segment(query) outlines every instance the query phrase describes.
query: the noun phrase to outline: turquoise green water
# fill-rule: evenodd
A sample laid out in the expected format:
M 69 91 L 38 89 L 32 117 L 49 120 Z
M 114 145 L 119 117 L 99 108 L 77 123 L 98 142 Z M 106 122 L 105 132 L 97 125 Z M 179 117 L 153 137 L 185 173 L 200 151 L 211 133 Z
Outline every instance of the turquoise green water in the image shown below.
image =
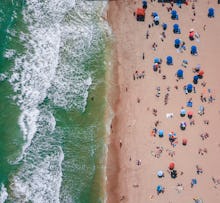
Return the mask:
M 74 1 L 66 0 L 61 2 L 56 0 L 44 1 L 14 1 L 0 1 L 0 40 L 1 44 L 0 51 L 0 108 L 1 112 L 0 119 L 1 131 L 0 142 L 0 202 L 75 202 L 79 203 L 104 202 L 103 176 L 105 144 L 105 125 L 104 118 L 106 106 L 106 84 L 105 80 L 106 68 L 105 57 L 107 53 L 107 44 L 109 40 L 106 36 L 107 27 L 100 17 L 104 6 L 103 2 Z

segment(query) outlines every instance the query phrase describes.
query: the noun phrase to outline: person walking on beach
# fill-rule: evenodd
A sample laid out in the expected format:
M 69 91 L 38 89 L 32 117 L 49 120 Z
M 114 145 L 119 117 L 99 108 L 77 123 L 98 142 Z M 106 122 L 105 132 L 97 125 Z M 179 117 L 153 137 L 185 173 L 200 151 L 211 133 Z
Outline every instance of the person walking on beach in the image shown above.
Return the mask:
M 145 57 L 145 54 L 143 53 L 142 58 L 144 61 Z

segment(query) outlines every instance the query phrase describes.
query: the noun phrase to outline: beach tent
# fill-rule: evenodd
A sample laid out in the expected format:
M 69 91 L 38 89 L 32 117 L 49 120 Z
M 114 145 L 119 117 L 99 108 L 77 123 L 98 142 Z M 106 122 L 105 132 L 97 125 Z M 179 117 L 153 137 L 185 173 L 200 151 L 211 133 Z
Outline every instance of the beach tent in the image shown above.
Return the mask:
M 155 25 L 159 25 L 159 16 L 155 16 L 154 19 L 154 21 Z
M 163 130 L 159 130 L 158 133 L 159 137 L 163 137 L 164 135 L 164 134 Z
M 181 130 L 185 130 L 186 126 L 186 123 L 185 122 L 181 122 L 180 124 L 180 128 Z
M 197 55 L 197 47 L 193 45 L 192 47 L 191 45 L 191 54 L 193 55 Z
M 181 109 L 180 114 L 181 117 L 184 117 L 186 113 L 186 110 L 185 109 Z
M 163 170 L 162 172 L 161 170 L 157 172 L 157 176 L 160 178 L 164 176 Z
M 137 8 L 136 13 L 136 17 L 137 21 L 144 21 L 145 19 L 145 9 L 141 8 Z
M 179 69 L 176 74 L 179 79 L 182 78 L 183 78 L 183 73 L 184 73 L 182 69 Z
M 142 8 L 145 9 L 147 8 L 147 1 L 146 0 L 142 0 Z
M 173 64 L 173 60 L 172 56 L 167 56 L 166 61 L 167 65 L 172 65 Z
M 167 28 L 167 24 L 165 23 L 162 24 L 163 30 L 166 30 Z
M 190 83 L 189 83 L 186 88 L 189 93 L 192 92 L 193 88 L 193 85 Z
M 176 20 L 178 20 L 178 15 L 176 10 L 172 10 L 171 13 L 171 19 Z
M 199 76 L 197 75 L 196 74 L 193 78 L 193 83 L 196 84 L 198 83 Z
M 209 18 L 214 17 L 214 9 L 213 8 L 209 8 L 208 11 L 208 17 L 211 17 Z
M 181 43 L 181 41 L 178 37 L 176 40 L 175 38 L 174 44 L 175 48 L 179 48 Z
M 180 28 L 178 24 L 174 24 L 173 27 L 173 32 L 176 34 L 180 34 L 181 32 L 180 33 Z

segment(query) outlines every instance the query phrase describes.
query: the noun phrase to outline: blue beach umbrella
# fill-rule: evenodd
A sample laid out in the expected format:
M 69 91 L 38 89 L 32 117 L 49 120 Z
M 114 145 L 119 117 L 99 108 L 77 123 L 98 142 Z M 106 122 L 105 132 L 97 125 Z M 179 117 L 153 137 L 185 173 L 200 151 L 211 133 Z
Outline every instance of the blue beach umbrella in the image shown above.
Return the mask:
M 179 33 L 180 31 L 179 25 L 178 24 L 174 24 L 173 27 L 173 32 L 175 33 Z
M 187 90 L 188 92 L 192 92 L 193 86 L 191 83 L 187 85 Z
M 160 185 L 158 185 L 157 188 L 157 192 L 159 193 L 163 192 L 163 187 Z
M 158 133 L 159 137 L 163 137 L 164 133 L 163 130 L 159 130 Z
M 180 44 L 181 44 L 181 40 L 177 38 L 176 40 L 175 38 L 174 44 L 175 48 L 179 48 Z
M 193 83 L 196 84 L 198 83 L 199 76 L 197 75 L 196 74 L 193 78 Z
M 142 0 L 142 6 L 145 10 L 147 7 L 147 1 L 146 0 Z
M 163 30 L 166 30 L 167 28 L 167 24 L 165 23 L 162 24 Z
M 191 53 L 192 55 L 196 55 L 197 53 L 197 47 L 193 45 L 192 47 L 191 45 Z
M 172 10 L 171 13 L 171 19 L 176 20 L 174 19 L 178 19 L 178 15 L 176 10 Z
M 168 65 L 172 65 L 173 64 L 173 60 L 172 56 L 167 56 L 166 60 L 167 64 Z
M 158 13 L 157 12 L 153 12 L 152 15 L 154 17 L 158 16 Z
M 208 17 L 214 17 L 214 8 L 209 8 L 208 11 Z
M 160 61 L 160 58 L 156 58 L 158 57 L 154 58 L 154 63 L 158 63 L 159 65 Z
M 176 74 L 177 74 L 178 79 L 179 78 L 183 78 L 183 73 L 184 73 L 182 69 L 179 69 Z

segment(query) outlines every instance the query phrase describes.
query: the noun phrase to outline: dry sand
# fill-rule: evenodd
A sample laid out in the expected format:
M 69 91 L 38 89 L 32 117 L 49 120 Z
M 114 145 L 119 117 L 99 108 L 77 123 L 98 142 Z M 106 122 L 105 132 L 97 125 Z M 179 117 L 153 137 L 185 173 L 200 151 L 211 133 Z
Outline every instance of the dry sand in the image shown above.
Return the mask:
M 161 203 L 187 203 L 194 202 L 193 198 L 198 197 L 202 198 L 203 202 L 209 203 L 220 202 L 220 185 L 214 184 L 212 177 L 220 179 L 220 164 L 219 160 L 220 146 L 220 81 L 219 59 L 220 55 L 220 13 L 217 1 L 199 0 L 195 4 L 196 17 L 193 16 L 192 3 L 179 9 L 175 3 L 174 8 L 179 13 L 179 20 L 172 20 L 166 8 L 168 3 L 163 8 L 161 3 L 148 1 L 145 22 L 137 22 L 133 14 L 137 7 L 141 7 L 141 1 L 123 0 L 109 1 L 108 20 L 113 30 L 115 45 L 114 70 L 117 94 L 113 94 L 117 98 L 113 107 L 115 115 L 112 124 L 112 131 L 109 141 L 107 167 L 107 203 L 123 202 L 136 203 L 152 202 Z M 204 76 L 195 87 L 196 93 L 185 94 L 183 90 L 184 85 L 192 82 L 192 78 L 195 74 L 191 70 L 199 63 L 205 72 Z M 196 124 L 191 126 L 187 117 L 180 117 L 179 113 L 182 106 L 187 110 L 192 110 L 194 113 L 193 118 Z M 175 38 L 179 38 L 186 42 L 186 50 L 179 54 L 173 45 Z M 163 138 L 150 136 L 156 120 L 160 120 L 157 129 L 163 129 L 165 134 Z M 201 102 L 200 95 L 204 90 L 208 99 L 208 88 L 216 100 L 211 103 Z M 170 161 L 174 161 L 178 175 L 176 179 L 172 179 L 167 171 Z M 154 57 L 162 58 L 161 74 L 152 70 Z M 191 27 L 200 34 L 200 42 L 188 40 L 188 34 Z M 172 131 L 177 132 L 178 144 L 172 148 L 167 135 Z M 160 25 L 147 28 L 154 21 L 150 14 L 155 11 L 159 13 L 160 19 Z M 184 79 L 177 82 L 175 74 L 180 67 L 184 70 Z M 167 23 L 166 37 L 162 43 L 160 36 L 163 30 L 161 25 L 163 22 Z M 145 78 L 133 80 L 133 75 L 136 71 L 140 72 L 145 71 Z M 190 46 L 195 44 L 198 48 L 198 55 L 193 57 L 190 53 Z M 215 18 L 207 18 L 207 11 L 209 7 L 215 8 Z M 181 34 L 174 34 L 172 30 L 174 23 L 179 23 L 181 30 Z M 163 151 L 158 159 L 153 156 L 157 146 L 162 147 Z M 165 186 L 165 193 L 157 195 L 156 188 L 158 184 Z M 174 62 L 172 66 L 166 65 L 166 57 L 169 55 L 173 56 Z M 206 108 L 203 116 L 198 115 L 198 109 L 201 104 Z M 186 122 L 187 126 L 185 131 L 180 130 L 179 125 L 182 121 Z M 164 171 L 166 177 L 158 178 L 156 173 L 160 170 Z M 203 173 L 198 175 L 195 170 L 197 164 L 203 169 Z M 181 66 L 183 58 L 189 61 L 187 69 Z M 193 108 L 186 107 L 186 103 L 190 97 L 193 102 Z M 210 135 L 207 139 L 202 140 L 199 135 L 206 132 Z M 198 183 L 192 188 L 190 184 L 192 178 L 196 178 Z M 168 104 L 164 106 L 164 96 L 169 92 Z M 188 144 L 184 147 L 181 142 L 182 138 L 188 138 Z M 160 97 L 156 97 L 156 89 L 159 85 L 161 92 Z M 208 151 L 202 155 L 198 153 L 199 147 Z M 152 50 L 152 45 L 155 41 L 158 45 L 157 51 Z M 173 118 L 166 118 L 166 113 L 173 113 Z M 157 117 L 152 114 L 153 108 L 157 109 Z M 172 158 L 169 154 L 169 150 L 176 152 Z M 205 91 L 201 84 L 204 80 L 206 82 Z M 147 29 L 149 33 L 149 39 L 145 39 Z M 205 119 L 209 119 L 209 125 L 204 124 Z M 141 160 L 141 165 L 137 165 L 137 160 Z M 166 80 L 162 79 L 162 75 L 166 75 Z M 141 59 L 144 51 L 145 59 Z M 178 91 L 173 87 L 178 85 Z M 202 29 L 206 24 L 206 31 Z M 176 186 L 182 183 L 182 187 Z M 168 92 L 167 87 L 171 87 Z

